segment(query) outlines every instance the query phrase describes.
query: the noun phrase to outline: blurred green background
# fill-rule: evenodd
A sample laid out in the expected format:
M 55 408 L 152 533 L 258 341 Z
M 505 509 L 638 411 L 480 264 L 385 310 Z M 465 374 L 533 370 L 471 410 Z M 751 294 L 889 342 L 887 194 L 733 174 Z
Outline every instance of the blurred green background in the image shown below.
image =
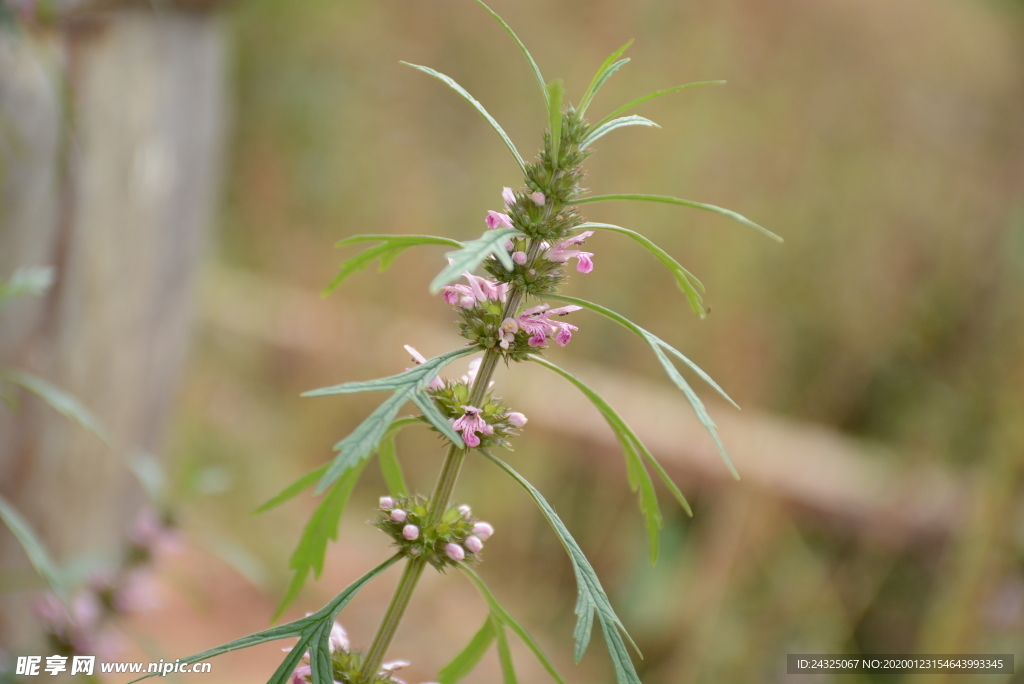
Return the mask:
M 611 434 L 599 433 L 584 401 L 549 421 L 532 413 L 528 391 L 513 406 L 533 419 L 509 460 L 549 497 L 589 555 L 644 656 L 636 666 L 647 684 L 786 681 L 786 653 L 1015 653 L 1024 673 L 1024 156 L 1024 4 L 992 0 L 818 1 L 494 0 L 493 5 L 528 45 L 547 78 L 564 77 L 570 101 L 579 97 L 605 56 L 631 38 L 630 62 L 603 87 L 591 111 L 594 118 L 646 92 L 692 81 L 727 80 L 656 99 L 635 110 L 663 127 L 619 130 L 598 142 L 585 184 L 595 193 L 638 192 L 674 195 L 735 209 L 786 238 L 781 247 L 721 215 L 635 202 L 585 205 L 586 217 L 642 231 L 705 282 L 711 314 L 700 321 L 649 254 L 608 233 L 590 239 L 596 270 L 571 277 L 567 291 L 625 313 L 693 358 L 745 408 L 738 415 L 701 388 L 745 479 L 734 483 L 722 465 L 694 466 L 692 431 L 664 420 L 639 431 L 671 468 L 696 511 L 689 519 L 665 496 L 662 558 L 652 570 L 644 548 L 643 527 Z M 223 201 L 199 292 L 200 318 L 169 444 L 179 514 L 190 537 L 211 540 L 260 588 L 265 616 L 288 582 L 286 559 L 313 504 L 312 496 L 257 518 L 249 513 L 290 481 L 330 457 L 330 447 L 372 410 L 375 395 L 301 400 L 298 393 L 315 387 L 394 373 L 408 365 L 403 343 L 430 356 L 460 345 L 449 308 L 425 286 L 444 263 L 438 248 L 407 252 L 385 273 L 358 273 L 327 300 L 317 297 L 347 253 L 331 244 L 357 233 L 418 233 L 466 239 L 480 235 L 487 209 L 500 209 L 500 187 L 520 185 L 515 163 L 487 124 L 451 90 L 398 61 L 428 65 L 455 78 L 495 116 L 528 159 L 540 145 L 546 114 L 528 66 L 504 31 L 473 2 L 244 0 L 220 12 L 231 39 L 231 118 Z M 457 494 L 499 529 L 481 571 L 572 681 L 612 682 L 610 664 L 597 638 L 579 667 L 570 663 L 575 587 L 563 550 L 524 496 L 492 468 L 471 461 Z M 458 577 L 430 579 L 391 651 L 414 662 L 409 681 L 428 681 L 477 628 L 484 612 Z M 551 354 L 557 364 L 630 377 L 636 389 L 624 413 L 655 414 L 670 385 L 640 341 L 601 319 L 580 316 L 572 344 Z M 384 540 L 362 523 L 385 485 L 371 467 L 349 506 L 323 580 L 310 584 L 295 610 L 312 610 L 384 553 Z M 441 460 L 435 439 L 411 432 L 398 442 L 408 477 L 427 492 Z M 368 644 L 387 596 L 387 581 L 343 618 L 357 644 Z M 843 497 L 797 466 L 833 463 L 815 439 L 841 444 Z M 745 431 L 776 426 L 786 441 L 752 444 Z M 498 682 L 491 655 L 469 681 Z M 890 682 L 899 678 L 846 675 L 843 682 Z M 524 681 L 542 681 L 523 655 Z M 1021 674 L 979 680 L 1024 682 Z

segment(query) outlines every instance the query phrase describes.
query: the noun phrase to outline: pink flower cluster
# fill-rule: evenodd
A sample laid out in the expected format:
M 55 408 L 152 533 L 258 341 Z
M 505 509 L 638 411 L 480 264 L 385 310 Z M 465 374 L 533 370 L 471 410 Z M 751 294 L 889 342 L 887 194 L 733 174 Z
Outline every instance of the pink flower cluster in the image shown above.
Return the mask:
M 593 270 L 592 253 L 573 248 L 585 244 L 586 238 L 592 235 L 594 231 L 585 231 L 577 235 L 565 239 L 547 250 L 544 255 L 546 259 L 563 263 L 572 258 L 577 258 L 577 271 L 584 274 L 589 273 Z
M 350 651 L 350 646 L 345 629 L 338 622 L 333 623 L 329 639 L 330 653 L 341 653 Z M 404 684 L 403 681 L 393 676 L 394 672 L 410 665 L 410 661 L 398 660 L 382 664 L 378 676 L 389 679 L 397 684 Z M 308 651 L 304 657 L 304 663 L 297 668 L 293 673 L 290 684 L 308 684 L 312 679 L 311 665 L 308 663 L 309 657 Z M 287 651 L 292 649 L 283 649 Z
M 444 299 L 447 303 L 469 309 L 473 308 L 479 302 L 484 302 L 488 300 L 506 301 L 508 285 L 504 283 L 498 283 L 466 272 L 462 274 L 467 280 L 470 285 L 453 285 L 442 288 Z
M 553 338 L 561 346 L 565 346 L 571 340 L 572 332 L 579 329 L 575 326 L 562 321 L 552 320 L 552 316 L 560 317 L 583 308 L 575 305 L 569 305 L 549 310 L 549 305 L 544 304 L 523 311 L 516 319 L 506 319 L 502 327 L 504 331 L 506 324 L 510 329 L 514 326 L 518 329 L 522 329 L 530 333 L 529 345 L 536 347 L 543 346 L 548 338 Z

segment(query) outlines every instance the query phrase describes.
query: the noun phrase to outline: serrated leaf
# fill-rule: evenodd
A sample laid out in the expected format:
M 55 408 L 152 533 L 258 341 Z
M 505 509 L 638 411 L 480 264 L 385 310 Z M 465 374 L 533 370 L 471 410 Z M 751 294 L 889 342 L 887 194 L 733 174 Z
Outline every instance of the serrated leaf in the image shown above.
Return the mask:
M 268 681 L 268 684 L 292 684 L 294 671 L 298 666 L 306 651 L 311 637 L 304 635 L 300 635 L 299 640 L 292 648 Z
M 553 509 L 539 492 L 527 481 L 509 466 L 485 450 L 480 450 L 485 456 L 513 478 L 520 486 L 524 488 L 539 507 L 567 551 L 574 570 L 579 594 L 575 611 L 579 619 L 573 634 L 576 640 L 575 658 L 577 662 L 582 658 L 590 638 L 595 614 L 601 627 L 609 653 L 611 657 L 619 684 L 641 684 L 626 648 L 623 636 L 630 640 L 631 646 L 636 647 L 612 608 L 596 574 L 580 548 Z
M 316 578 L 322 573 L 328 542 L 336 540 L 339 522 L 351 493 L 361 474 L 366 462 L 362 462 L 342 475 L 317 507 L 305 526 L 299 542 L 289 561 L 289 567 L 294 573 L 291 581 L 274 615 L 275 621 L 296 597 L 303 587 L 311 571 Z
M 69 597 L 59 569 L 50 557 L 44 545 L 29 523 L 21 515 L 10 502 L 0 495 L 0 517 L 23 549 L 31 565 L 52 591 L 63 603 L 68 604 Z
M 51 286 L 54 280 L 54 268 L 36 266 L 17 269 L 8 281 L 0 283 L 0 305 L 14 298 L 31 295 L 40 296 Z
M 596 127 L 594 127 L 581 144 L 581 148 L 585 148 L 595 141 L 613 130 L 622 127 L 639 125 L 660 128 L 658 124 L 644 117 L 633 115 L 630 116 L 618 118 Z
M 257 632 L 196 654 L 177 659 L 186 664 L 204 661 L 222 654 L 281 639 L 296 637 L 300 639 L 299 645 L 291 650 L 267 684 L 280 684 L 288 680 L 279 678 L 282 672 L 290 674 L 304 653 L 302 645 L 309 644 L 313 648 L 312 642 L 324 626 L 329 630 L 336 616 L 363 587 L 401 558 L 401 554 L 396 554 L 368 572 L 347 587 L 319 610 L 298 620 Z M 129 684 L 160 675 L 157 671 L 132 680 Z
M 326 464 L 307 473 L 288 486 L 266 502 L 254 510 L 252 514 L 259 514 L 270 510 L 290 500 L 315 483 L 320 479 L 327 468 Z
M 558 684 L 566 683 L 552 663 L 529 634 L 508 612 L 499 602 L 483 579 L 469 566 L 464 563 L 460 566 L 488 604 L 491 616 L 501 624 L 510 628 L 533 653 L 538 661 Z
M 473 670 L 494 641 L 495 635 L 491 616 L 489 614 L 482 627 L 473 637 L 464 649 L 447 665 L 438 672 L 438 681 L 442 684 L 457 684 Z
M 687 514 L 692 516 L 692 510 L 680 490 L 665 470 L 636 434 L 606 400 L 576 376 L 540 356 L 529 355 L 530 360 L 557 373 L 577 387 L 594 405 L 601 413 L 612 429 L 623 450 L 627 463 L 627 473 L 631 476 L 630 480 L 631 490 L 636 491 L 641 485 L 640 477 L 646 476 L 646 470 L 642 469 L 642 476 L 635 471 L 636 466 L 630 462 L 641 457 L 651 465 Z M 649 498 L 645 500 L 643 496 L 650 497 L 653 492 L 653 488 L 649 492 L 645 491 L 640 500 L 641 510 L 645 515 L 649 537 L 651 533 L 653 522 L 659 530 L 662 524 L 655 497 L 653 507 Z M 652 564 L 657 558 L 657 537 L 651 545 Z
M 668 268 L 674 277 L 678 286 L 685 294 L 693 310 L 702 318 L 706 315 L 706 311 L 701 294 L 704 290 L 704 286 L 695 276 L 682 266 L 670 255 L 640 233 L 611 224 L 587 222 L 579 225 L 576 229 L 585 229 L 590 228 L 615 232 L 628 236 L 643 246 Z
M 466 347 L 441 354 L 398 374 L 381 378 L 365 381 L 349 382 L 305 392 L 300 396 L 307 397 L 325 396 L 373 391 L 393 391 L 409 386 L 425 387 L 429 384 L 442 368 L 458 357 L 479 351 L 477 347 Z
M 379 271 L 385 271 L 397 256 L 406 249 L 418 245 L 434 244 L 457 247 L 462 246 L 460 242 L 448 238 L 420 235 L 403 235 L 372 234 L 368 235 L 357 235 L 340 241 L 334 246 L 341 247 L 368 241 L 381 242 L 382 244 L 371 247 L 345 261 L 340 265 L 338 273 L 320 295 L 327 296 L 352 274 L 365 268 L 375 260 L 380 260 Z
M 397 458 L 394 435 L 384 437 L 378 448 L 378 461 L 382 475 L 388 488 L 388 492 L 393 496 L 407 497 L 409 493 L 404 477 L 401 465 Z
M 48 404 L 52 408 L 68 418 L 75 421 L 105 442 L 109 442 L 109 438 L 104 427 L 82 403 L 70 393 L 35 375 L 11 368 L 0 367 L 0 378 L 19 386 L 37 396 Z
M 480 238 L 463 243 L 463 248 L 446 253 L 449 263 L 430 283 L 429 290 L 431 294 L 438 294 L 443 287 L 458 279 L 465 272 L 472 272 L 489 256 L 494 255 L 508 271 L 514 270 L 514 263 L 505 247 L 507 241 L 524 235 L 517 230 L 503 227 L 486 231 Z
M 667 94 L 675 92 L 695 86 L 715 84 L 723 84 L 727 81 L 721 80 L 714 80 L 710 81 L 695 82 L 657 91 L 638 98 L 622 106 L 615 110 L 595 124 L 595 127 L 600 126 L 631 108 L 651 99 Z
M 334 684 L 332 661 L 329 643 L 329 638 L 332 626 L 329 622 L 324 621 L 316 632 L 310 642 L 311 684 Z
M 613 53 L 605 60 L 597 71 L 582 98 L 578 109 L 581 117 L 589 106 L 595 94 L 609 77 L 629 60 L 620 60 L 621 55 L 631 46 L 634 40 L 630 40 Z
M 629 200 L 648 201 L 673 204 L 701 209 L 727 216 L 753 229 L 782 244 L 783 239 L 778 235 L 754 222 L 737 212 L 714 205 L 668 196 L 644 194 L 613 194 L 611 195 L 591 196 L 570 201 L 569 204 L 582 204 L 600 201 L 619 200 Z
M 495 12 L 481 0 L 476 0 L 476 2 L 495 18 L 512 38 L 528 61 L 537 80 L 545 100 L 546 105 L 548 101 L 548 95 L 544 79 L 537 64 L 528 50 L 509 25 Z
M 526 166 L 524 161 L 509 137 L 497 122 L 476 99 L 471 96 L 464 88 L 448 76 L 428 67 L 409 63 L 403 61 L 402 63 L 424 72 L 441 80 L 467 100 L 492 127 L 496 131 L 515 158 L 523 173 L 526 174 Z
M 564 86 L 561 79 L 556 79 L 547 85 L 550 144 L 550 161 L 554 169 L 559 168 L 562 115 L 562 104 L 564 93 Z
M 589 301 L 562 295 L 548 295 L 548 298 L 580 306 L 608 317 L 639 336 L 649 345 L 671 380 L 684 394 L 700 421 L 712 438 L 722 458 L 734 478 L 739 479 L 739 475 L 726 451 L 715 426 L 703 403 L 668 357 L 664 353 L 663 349 L 669 350 L 686 364 L 706 382 L 735 407 L 740 408 L 705 372 L 683 354 L 667 343 L 623 316 L 607 308 Z
M 438 408 L 434 402 L 425 391 L 420 390 L 413 394 L 412 399 L 415 404 L 422 412 L 424 417 L 438 430 L 453 443 L 460 448 L 462 448 L 463 442 L 461 437 L 454 429 L 448 419 Z

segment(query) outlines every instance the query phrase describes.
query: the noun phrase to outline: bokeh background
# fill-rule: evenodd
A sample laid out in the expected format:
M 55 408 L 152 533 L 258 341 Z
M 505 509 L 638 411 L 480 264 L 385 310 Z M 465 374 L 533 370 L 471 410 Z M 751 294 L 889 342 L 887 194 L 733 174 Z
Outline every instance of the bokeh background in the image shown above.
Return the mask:
M 570 98 L 578 98 L 605 56 L 631 38 L 630 63 L 606 84 L 592 106 L 595 117 L 649 91 L 693 81 L 728 80 L 653 100 L 637 110 L 663 128 L 618 130 L 598 143 L 585 184 L 596 193 L 643 192 L 674 195 L 733 208 L 785 237 L 781 247 L 722 216 L 652 203 L 586 204 L 587 218 L 639 229 L 704 281 L 711 315 L 700 321 L 650 255 L 614 234 L 594 236 L 595 271 L 571 277 L 567 291 L 625 313 L 693 358 L 744 407 L 739 413 L 699 386 L 744 479 L 734 481 L 645 346 L 607 321 L 579 314 L 580 333 L 550 357 L 607 394 L 674 476 L 696 511 L 690 519 L 665 496 L 661 560 L 649 566 L 642 525 L 614 438 L 588 403 L 536 368 L 498 374 L 500 393 L 532 419 L 508 460 L 548 496 L 590 557 L 644 656 L 636 665 L 647 683 L 786 681 L 786 653 L 1014 653 L 1024 668 L 1024 37 L 1024 5 L 1006 0 L 809 0 L 691 2 L 494 0 L 492 6 L 516 29 L 549 78 L 564 77 Z M 211 61 L 198 68 L 217 120 L 180 176 L 201 178 L 198 204 L 211 208 L 195 220 L 177 330 L 180 350 L 141 340 L 147 363 L 167 370 L 146 436 L 105 447 L 73 432 L 67 450 L 47 454 L 45 443 L 5 464 L 6 495 L 24 500 L 44 539 L 71 535 L 87 547 L 115 549 L 125 525 L 74 530 L 77 512 L 125 500 L 136 511 L 145 499 L 129 473 L 100 502 L 85 496 L 72 507 L 42 475 L 13 484 L 11 463 L 76 459 L 75 449 L 120 451 L 105 473 L 128 472 L 124 456 L 143 443 L 163 465 L 162 511 L 173 512 L 177 540 L 151 563 L 152 606 L 111 620 L 125 660 L 172 659 L 264 627 L 289 578 L 287 559 L 315 502 L 310 495 L 258 517 L 251 511 L 289 482 L 331 457 L 330 447 L 375 407 L 373 395 L 312 400 L 297 395 L 313 387 L 394 373 L 407 366 L 406 343 L 430 356 L 458 346 L 450 309 L 425 289 L 444 261 L 438 247 L 407 252 L 386 273 L 358 273 L 327 300 L 318 296 L 346 255 L 331 244 L 356 233 L 419 233 L 467 239 L 481 234 L 486 210 L 500 208 L 500 187 L 519 184 L 515 163 L 486 123 L 450 89 L 398 61 L 428 65 L 454 77 L 489 109 L 527 157 L 539 147 L 546 116 L 529 68 L 503 30 L 473 2 L 240 0 L 228 5 L 7 6 L 3 41 L 20 46 L 74 84 L 75 55 L 148 21 L 171 20 L 201 27 Z M 580 665 L 571 664 L 574 580 L 560 544 L 520 490 L 485 463 L 469 462 L 457 494 L 499 529 L 480 571 L 572 681 L 612 682 L 610 665 L 597 638 Z M 406 680 L 427 682 L 479 627 L 485 613 L 471 586 L 452 575 L 425 580 L 391 652 L 413 662 Z M 385 484 L 369 467 L 345 514 L 322 579 L 311 583 L 288 615 L 311 610 L 389 553 L 384 539 L 364 522 Z M 74 372 L 96 363 L 74 344 L 48 365 L 30 350 L 49 334 L 42 328 L 3 360 L 33 368 L 76 391 L 87 406 L 136 401 L 75 385 Z M 71 165 L 80 206 L 105 191 L 113 202 L 140 174 L 157 187 L 166 180 L 156 153 L 101 188 L 87 164 Z M 369 643 L 397 572 L 370 586 L 341 617 L 356 644 Z M 442 453 L 432 436 L 406 431 L 398 445 L 409 479 L 429 491 Z M 281 654 L 267 647 L 214 661 L 213 682 L 253 682 L 269 676 Z M 130 113 L 139 96 L 125 64 L 106 81 L 105 107 Z M 4 553 L 8 590 L 25 598 L 33 586 L 9 542 Z M 71 159 L 96 152 L 76 139 L 75 106 L 64 106 L 62 148 Z M 13 634 L 29 623 L 11 611 L 5 622 L 8 654 L 33 651 Z M 135 257 L 114 239 L 88 258 L 130 264 Z M 92 294 L 111 301 L 140 282 L 128 276 Z M 498 682 L 497 658 L 490 654 L 468 681 Z M 160 325 L 158 300 L 126 325 Z M 164 105 L 189 110 L 191 80 Z M 6 148 L 7 198 L 21 158 Z M 520 649 L 523 681 L 545 677 Z M 900 681 L 897 677 L 845 675 L 844 682 Z M 168 221 L 162 250 L 175 251 L 175 222 Z M 6 423 L 28 426 L 29 400 Z M 73 561 L 72 545 L 54 541 L 60 561 Z M 117 347 L 101 320 L 93 336 Z M 94 299 L 74 305 L 86 320 Z M 69 98 L 88 99 L 88 81 Z M 1024 681 L 1020 673 L 983 681 Z

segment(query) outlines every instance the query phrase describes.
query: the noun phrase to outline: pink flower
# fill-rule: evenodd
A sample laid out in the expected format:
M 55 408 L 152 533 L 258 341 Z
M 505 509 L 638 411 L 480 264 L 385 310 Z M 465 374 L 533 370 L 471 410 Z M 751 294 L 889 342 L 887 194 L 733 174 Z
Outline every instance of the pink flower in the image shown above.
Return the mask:
M 489 210 L 485 222 L 489 230 L 490 229 L 496 229 L 500 227 L 514 228 L 511 218 L 506 214 L 491 210 Z
M 530 333 L 529 345 L 536 347 L 543 346 L 549 337 L 554 337 L 558 345 L 565 346 L 571 339 L 572 333 L 577 327 L 561 321 L 551 320 L 551 316 L 563 316 L 571 312 L 582 309 L 581 307 L 573 305 L 548 310 L 548 304 L 537 306 L 522 312 L 518 318 L 520 328 Z
M 307 684 L 311 679 L 312 674 L 310 665 L 306 664 L 299 667 L 295 670 L 292 677 L 291 684 Z
M 404 345 L 405 350 L 410 354 L 414 363 L 418 365 L 421 365 L 427 361 L 415 348 L 409 345 Z M 444 384 L 439 376 L 435 376 L 429 383 L 429 387 L 432 389 L 440 389 Z M 382 502 L 380 507 L 385 508 L 384 504 Z M 383 502 L 383 498 L 380 500 Z
M 522 428 L 527 423 L 528 419 L 524 414 L 517 412 L 509 412 L 505 414 L 507 419 L 510 424 L 517 428 Z
M 480 521 L 475 524 L 472 529 L 473 534 L 484 541 L 494 534 L 494 528 L 487 522 Z
M 504 320 L 501 325 L 499 331 L 500 339 L 499 346 L 506 351 L 514 340 L 515 336 L 519 329 L 519 325 L 516 319 L 509 317 Z
M 472 406 L 464 405 L 460 407 L 466 412 L 461 417 L 453 421 L 452 426 L 455 430 L 462 431 L 462 435 L 464 440 L 468 446 L 473 447 L 479 446 L 480 440 L 475 433 L 479 432 L 485 435 L 489 435 L 493 434 L 493 429 L 480 415 L 482 410 Z
M 462 546 L 454 543 L 450 543 L 444 547 L 446 555 L 451 559 L 455 561 L 462 561 L 465 557 L 465 551 Z
M 480 552 L 483 547 L 483 542 L 477 535 L 469 535 L 464 542 L 466 549 L 475 554 Z
M 547 250 L 544 257 L 550 260 L 564 263 L 571 258 L 577 258 L 577 271 L 581 273 L 588 273 L 593 270 L 592 253 L 573 248 L 585 243 L 586 238 L 592 235 L 594 231 L 585 231 L 577 235 L 567 238 L 553 247 Z
M 342 626 L 337 622 L 333 623 L 329 639 L 330 652 L 341 652 L 349 650 L 350 647 L 346 632 Z
M 506 209 L 510 209 L 516 202 L 516 199 L 512 188 L 508 187 L 503 187 L 502 196 Z
M 454 305 L 458 304 L 464 308 L 472 308 L 478 302 L 483 302 L 491 299 L 504 302 L 507 295 L 508 285 L 504 283 L 498 283 L 466 272 L 462 275 L 469 281 L 469 285 L 453 285 L 442 288 L 444 300 L 448 303 Z
M 403 537 L 407 540 L 411 541 L 416 540 L 419 536 L 420 531 L 418 527 L 412 524 L 407 524 L 403 529 Z

